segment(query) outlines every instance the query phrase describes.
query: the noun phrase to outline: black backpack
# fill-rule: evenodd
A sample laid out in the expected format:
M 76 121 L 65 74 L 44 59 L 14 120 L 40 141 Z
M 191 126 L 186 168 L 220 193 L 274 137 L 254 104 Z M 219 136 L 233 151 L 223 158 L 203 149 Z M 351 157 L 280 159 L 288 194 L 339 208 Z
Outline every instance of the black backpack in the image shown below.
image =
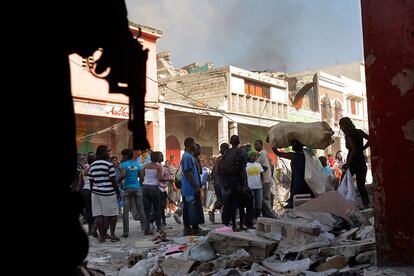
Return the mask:
M 241 170 L 243 166 L 243 159 L 241 149 L 237 148 L 231 148 L 226 151 L 220 161 L 219 170 L 219 174 L 222 175 L 239 175 Z

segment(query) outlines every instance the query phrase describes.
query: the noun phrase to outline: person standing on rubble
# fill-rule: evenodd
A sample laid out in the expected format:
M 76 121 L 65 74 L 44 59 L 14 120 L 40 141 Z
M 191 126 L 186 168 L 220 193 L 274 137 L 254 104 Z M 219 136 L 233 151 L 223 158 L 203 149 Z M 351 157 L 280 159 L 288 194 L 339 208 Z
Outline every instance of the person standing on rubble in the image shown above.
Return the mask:
M 129 233 L 129 213 L 134 207 L 138 214 L 142 231 L 147 235 L 149 234 L 150 230 L 147 223 L 144 211 L 143 198 L 141 184 L 139 181 L 139 176 L 140 168 L 137 162 L 133 158 L 133 149 L 127 148 L 122 150 L 121 155 L 122 153 L 121 174 L 118 183 L 122 184 L 123 180 L 124 199 L 123 220 L 123 233 L 122 237 L 128 237 Z
M 183 173 L 182 184 L 183 212 L 184 236 L 191 235 L 201 235 L 201 230 L 198 225 L 204 223 L 204 216 L 200 191 L 201 186 L 198 167 L 193 156 L 196 146 L 194 139 L 191 137 L 187 137 L 184 141 L 185 151 L 182 157 L 182 169 Z
M 296 194 L 311 194 L 312 198 L 314 195 L 305 181 L 304 177 L 305 171 L 305 156 L 303 150 L 303 146 L 298 140 L 292 140 L 292 148 L 294 152 L 281 152 L 276 148 L 272 148 L 276 155 L 279 157 L 285 158 L 291 160 L 291 166 L 292 176 L 290 190 L 290 196 L 286 208 L 293 208 L 294 204 L 293 199 Z
M 222 143 L 220 146 L 220 154 L 214 162 L 214 164 L 212 170 L 212 175 L 214 186 L 214 191 L 217 199 L 215 202 L 211 211 L 209 211 L 209 220 L 213 223 L 215 223 L 215 218 L 214 214 L 216 210 L 221 210 L 223 206 L 223 193 L 221 179 L 219 174 L 219 170 L 220 162 L 225 152 L 225 151 L 229 149 L 229 144 L 227 143 Z
M 248 189 L 246 173 L 245 169 L 247 160 L 246 159 L 246 155 L 243 149 L 239 148 L 240 141 L 238 135 L 232 135 L 230 138 L 230 143 L 233 147 L 226 150 L 220 162 L 219 172 L 224 195 L 224 203 L 222 217 L 222 221 L 224 225 L 229 226 L 231 220 L 232 223 L 233 231 L 238 231 L 236 223 L 236 209 L 239 209 L 240 213 L 240 229 L 245 224 L 243 207 L 242 196 Z
M 117 219 L 119 213 L 117 201 L 120 196 L 120 191 L 115 179 L 115 170 L 112 163 L 108 161 L 110 156 L 109 154 L 110 150 L 106 145 L 99 145 L 96 150 L 96 160 L 91 164 L 89 169 L 90 183 L 92 190 L 92 195 L 91 199 L 92 203 L 92 212 L 94 217 L 96 217 L 96 223 L 99 234 L 99 242 L 105 242 L 106 237 L 104 227 L 104 217 L 108 217 L 111 236 L 109 237 L 112 242 L 115 242 L 121 240 L 115 235 L 115 231 Z
M 349 117 L 344 117 L 339 120 L 340 129 L 344 132 L 345 136 L 346 147 L 348 150 L 348 152 L 345 164 L 342 167 L 345 172 L 349 168 L 351 175 L 356 175 L 357 187 L 363 203 L 364 207 L 367 208 L 369 207 L 369 199 L 367 191 L 365 187 L 365 183 L 366 179 L 367 171 L 366 159 L 364 155 L 364 150 L 369 147 L 369 136 L 365 132 L 360 129 L 357 129 Z M 363 139 L 366 139 L 367 141 L 365 145 L 363 143 Z
M 274 212 L 272 208 L 271 199 L 271 189 L 273 184 L 272 173 L 272 168 L 270 160 L 267 151 L 264 149 L 262 140 L 259 139 L 255 141 L 254 146 L 259 155 L 256 161 L 258 163 L 260 163 L 264 171 L 263 185 L 262 188 L 263 193 L 262 204 L 262 214 L 264 217 L 277 218 L 277 216 Z

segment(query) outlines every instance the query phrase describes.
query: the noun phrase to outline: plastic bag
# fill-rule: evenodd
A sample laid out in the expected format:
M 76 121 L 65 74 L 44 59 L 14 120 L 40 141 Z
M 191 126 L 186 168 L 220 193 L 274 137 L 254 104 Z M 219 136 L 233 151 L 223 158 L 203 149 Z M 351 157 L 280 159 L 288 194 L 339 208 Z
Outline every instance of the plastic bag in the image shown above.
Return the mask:
M 356 199 L 356 197 L 354 185 L 354 180 L 351 174 L 349 168 L 345 173 L 345 174 L 338 188 L 338 192 L 349 202 L 351 203 L 355 203 Z
M 308 152 L 304 151 L 306 161 L 305 162 L 305 170 L 304 179 L 315 196 L 318 196 L 328 191 L 333 190 L 331 182 L 326 174 L 321 171 L 319 166 Z

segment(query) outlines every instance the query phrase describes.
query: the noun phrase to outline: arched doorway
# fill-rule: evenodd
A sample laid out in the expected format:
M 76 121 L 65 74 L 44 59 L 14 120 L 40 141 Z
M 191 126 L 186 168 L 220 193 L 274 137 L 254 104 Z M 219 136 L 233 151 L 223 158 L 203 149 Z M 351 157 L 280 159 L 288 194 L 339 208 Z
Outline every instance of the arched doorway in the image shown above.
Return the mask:
M 179 166 L 181 158 L 181 151 L 180 144 L 178 140 L 175 136 L 171 135 L 166 140 L 166 160 L 170 160 L 173 165 L 177 168 Z

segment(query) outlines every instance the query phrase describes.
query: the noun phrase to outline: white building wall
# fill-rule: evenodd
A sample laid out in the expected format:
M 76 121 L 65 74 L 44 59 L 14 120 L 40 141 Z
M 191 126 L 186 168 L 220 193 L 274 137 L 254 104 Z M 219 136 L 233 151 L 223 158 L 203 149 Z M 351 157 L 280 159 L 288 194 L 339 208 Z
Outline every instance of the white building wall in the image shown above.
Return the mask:
M 271 100 L 283 103 L 287 103 L 288 101 L 288 94 L 286 90 L 287 89 L 282 89 L 274 87 L 272 87 L 271 86 L 270 91 Z

